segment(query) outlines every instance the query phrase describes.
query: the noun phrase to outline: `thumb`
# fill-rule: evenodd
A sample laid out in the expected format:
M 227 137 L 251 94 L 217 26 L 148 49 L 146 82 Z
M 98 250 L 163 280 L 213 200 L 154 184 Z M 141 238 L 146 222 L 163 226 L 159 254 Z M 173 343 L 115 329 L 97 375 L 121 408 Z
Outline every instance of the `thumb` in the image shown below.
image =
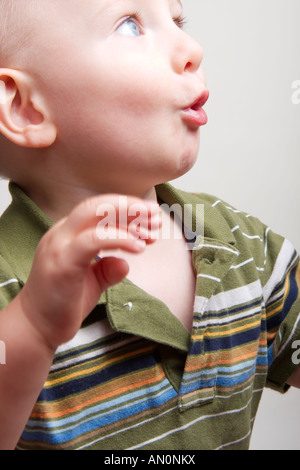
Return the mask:
M 122 281 L 129 271 L 129 267 L 127 262 L 125 260 L 113 257 L 104 257 L 97 262 L 95 266 L 95 273 L 102 291 L 103 292 L 108 288 Z

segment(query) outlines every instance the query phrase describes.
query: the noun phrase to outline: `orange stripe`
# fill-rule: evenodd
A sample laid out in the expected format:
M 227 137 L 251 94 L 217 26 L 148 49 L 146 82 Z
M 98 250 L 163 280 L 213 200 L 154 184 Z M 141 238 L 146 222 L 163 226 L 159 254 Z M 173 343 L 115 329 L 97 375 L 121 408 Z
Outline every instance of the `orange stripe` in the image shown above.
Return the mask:
M 276 313 L 281 310 L 286 298 L 288 293 L 290 289 L 290 277 L 288 276 L 286 281 L 286 285 L 283 296 L 282 298 L 277 300 L 276 303 L 280 300 L 281 300 L 281 302 L 279 306 L 273 310 L 269 311 L 266 316 L 268 318 L 272 316 Z
M 197 335 L 193 336 L 193 340 L 199 340 L 203 338 L 203 336 L 215 337 L 222 336 L 230 335 L 233 333 L 244 330 L 248 330 L 253 328 L 261 323 L 261 320 L 257 320 L 259 321 L 253 322 L 253 323 L 238 327 L 225 331 L 218 331 L 214 333 L 212 332 L 205 332 L 205 335 Z
M 71 373 L 68 375 L 55 379 L 50 379 L 46 381 L 44 387 L 51 387 L 57 384 L 76 378 L 93 373 L 106 367 L 116 362 L 121 362 L 123 360 L 135 355 L 144 353 L 151 350 L 155 347 L 151 346 L 150 347 L 144 348 L 138 351 L 133 351 L 129 353 L 111 359 L 97 366 Z
M 30 418 L 42 418 L 44 419 L 49 418 L 51 419 L 63 416 L 67 414 L 72 413 L 79 411 L 87 406 L 88 406 L 97 402 L 105 400 L 112 397 L 129 391 L 135 388 L 143 387 L 144 386 L 160 380 L 166 375 L 162 372 L 161 374 L 153 378 L 142 381 L 122 387 L 112 392 L 107 393 L 103 395 L 95 397 L 79 405 L 63 410 L 55 412 L 37 413 L 32 413 Z
M 257 353 L 255 350 L 254 352 L 246 354 L 239 356 L 233 360 L 232 358 L 220 360 L 219 357 L 217 360 L 210 362 L 205 362 L 201 368 L 198 363 L 196 366 L 187 366 L 186 369 L 187 371 L 191 371 L 204 368 L 205 367 L 209 367 L 220 364 L 233 364 L 242 360 L 252 358 L 250 357 L 255 357 Z

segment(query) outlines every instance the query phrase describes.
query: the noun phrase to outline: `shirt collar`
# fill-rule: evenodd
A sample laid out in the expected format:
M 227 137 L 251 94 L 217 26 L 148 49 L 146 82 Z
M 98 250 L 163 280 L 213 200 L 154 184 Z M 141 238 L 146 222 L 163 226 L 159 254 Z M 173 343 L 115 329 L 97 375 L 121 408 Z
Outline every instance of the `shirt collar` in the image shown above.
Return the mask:
M 36 249 L 41 238 L 53 224 L 53 223 L 38 207 L 22 190 L 20 187 L 13 183 L 9 183 L 9 189 L 12 197 L 12 201 L 10 205 L 1 217 L 0 222 L 0 252 L 7 261 L 14 271 L 15 275 L 23 286 L 26 281 L 30 272 L 32 263 Z
M 12 198 L 12 202 L 0 219 L 1 241 L 1 251 L 10 264 L 13 268 L 18 279 L 24 284 L 28 277 L 37 246 L 41 238 L 49 228 L 53 225 L 53 221 L 24 193 L 20 187 L 13 183 L 9 183 L 9 188 Z M 157 195 L 160 200 L 170 206 L 175 207 L 176 203 L 181 208 L 187 208 L 187 211 L 182 210 L 182 217 L 184 226 L 189 230 L 194 231 L 197 224 L 196 218 L 197 214 L 195 209 L 197 205 L 202 205 L 205 219 L 203 220 L 204 226 L 204 231 L 200 233 L 196 233 L 197 238 L 196 245 L 207 239 L 216 240 L 218 244 L 234 248 L 235 240 L 227 222 L 217 209 L 211 206 L 201 194 L 193 194 L 178 190 L 169 184 L 161 184 L 156 187 Z
M 199 298 L 208 299 L 213 293 L 221 280 L 231 266 L 233 257 L 238 254 L 234 246 L 235 241 L 229 226 L 223 216 L 207 201 L 205 196 L 187 193 L 176 189 L 168 183 L 157 186 L 157 195 L 161 202 L 173 207 L 178 210 L 186 208 L 181 211 L 184 227 L 194 232 L 197 227 L 197 204 L 203 208 L 204 218 L 204 232 L 200 224 L 200 233 L 195 233 L 196 238 L 194 242 L 193 261 L 196 274 L 201 272 L 207 282 L 197 283 L 196 294 Z M 183 325 L 171 313 L 163 303 L 145 293 L 126 279 L 121 283 L 109 289 L 100 298 L 98 304 L 106 304 L 108 317 L 111 324 L 118 331 L 139 335 L 158 342 L 186 351 L 190 340 L 190 335 Z M 53 224 L 52 220 L 48 218 L 28 196 L 15 183 L 10 183 L 9 187 L 12 197 L 12 202 L 0 219 L 0 253 L 8 262 L 20 283 L 24 285 L 29 275 L 37 246 L 41 238 Z M 132 301 L 138 306 L 136 311 L 129 312 Z

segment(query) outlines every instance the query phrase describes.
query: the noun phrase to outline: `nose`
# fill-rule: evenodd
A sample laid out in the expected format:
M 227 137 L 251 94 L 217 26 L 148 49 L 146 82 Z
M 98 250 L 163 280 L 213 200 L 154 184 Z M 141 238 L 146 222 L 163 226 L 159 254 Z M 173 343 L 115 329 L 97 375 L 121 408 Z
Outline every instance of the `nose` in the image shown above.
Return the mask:
M 176 35 L 177 33 L 176 41 L 174 41 L 173 57 L 172 61 L 173 63 L 173 67 L 176 72 L 181 74 L 185 72 L 195 73 L 199 71 L 203 57 L 203 50 L 200 44 L 193 38 L 185 32 L 177 28 Z

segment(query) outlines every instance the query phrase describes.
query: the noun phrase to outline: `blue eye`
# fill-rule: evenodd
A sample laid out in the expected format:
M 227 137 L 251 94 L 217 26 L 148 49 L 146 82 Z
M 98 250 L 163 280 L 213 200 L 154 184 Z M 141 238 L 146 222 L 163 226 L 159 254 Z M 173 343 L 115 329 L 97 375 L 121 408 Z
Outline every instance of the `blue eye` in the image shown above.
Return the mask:
M 126 19 L 117 29 L 118 34 L 121 34 L 127 36 L 138 36 L 140 35 L 140 31 L 139 27 L 136 22 L 134 18 L 130 17 Z

